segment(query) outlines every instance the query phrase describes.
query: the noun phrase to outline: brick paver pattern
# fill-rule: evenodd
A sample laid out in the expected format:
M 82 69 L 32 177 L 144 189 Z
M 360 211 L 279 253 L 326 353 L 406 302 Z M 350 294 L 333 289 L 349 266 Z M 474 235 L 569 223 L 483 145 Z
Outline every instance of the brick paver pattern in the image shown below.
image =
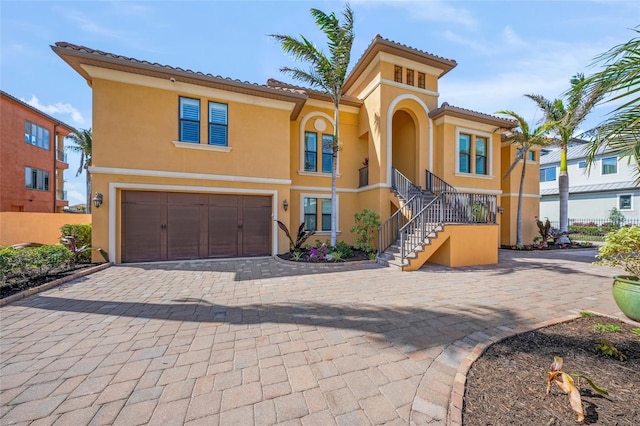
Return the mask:
M 374 264 L 338 266 L 293 265 L 270 259 L 183 262 L 112 267 L 1 308 L 0 424 L 123 425 L 153 424 L 164 425 L 243 425 L 300 424 L 304 425 L 445 424 L 458 365 L 477 343 L 506 331 L 585 310 L 620 315 L 611 295 L 613 269 L 591 265 L 593 251 L 533 252 L 501 252 L 499 265 L 452 269 L 431 264 L 412 274 Z

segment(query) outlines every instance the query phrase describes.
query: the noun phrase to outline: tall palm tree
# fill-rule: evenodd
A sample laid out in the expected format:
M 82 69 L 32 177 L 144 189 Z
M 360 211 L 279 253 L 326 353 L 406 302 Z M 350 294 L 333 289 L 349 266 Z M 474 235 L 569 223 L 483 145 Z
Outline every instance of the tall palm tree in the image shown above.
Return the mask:
M 545 122 L 542 127 L 554 135 L 561 149 L 561 159 L 558 180 L 560 211 L 560 232 L 568 232 L 568 214 L 569 180 L 567 166 L 567 151 L 569 142 L 582 122 L 593 108 L 604 96 L 604 90 L 600 88 L 589 91 L 584 75 L 579 73 L 570 79 L 571 87 L 559 98 L 552 101 L 540 95 L 532 94 L 524 95 L 533 100 L 543 112 Z
M 92 161 L 92 134 L 91 129 L 79 129 L 66 136 L 74 145 L 66 146 L 70 151 L 80 153 L 80 163 L 75 176 L 79 176 L 84 169 L 86 173 L 86 209 L 87 213 L 91 213 L 91 177 L 88 169 L 91 165 Z
M 509 131 L 506 136 L 508 141 L 517 146 L 518 150 L 515 158 L 503 178 L 504 179 L 510 175 L 518 163 L 522 160 L 522 166 L 519 187 L 516 226 L 516 244 L 519 248 L 523 245 L 522 238 L 522 202 L 528 153 L 534 146 L 542 146 L 547 145 L 552 142 L 546 135 L 546 129 L 542 126 L 531 129 L 527 121 L 522 118 L 522 116 L 510 110 L 499 110 L 498 114 L 508 115 L 515 119 L 518 123 L 519 131 Z
M 305 70 L 298 68 L 282 67 L 281 71 L 291 75 L 294 79 L 308 83 L 313 87 L 319 88 L 330 96 L 334 104 L 334 133 L 331 145 L 332 153 L 331 206 L 331 245 L 336 246 L 337 224 L 336 179 L 337 175 L 337 156 L 340 148 L 339 133 L 339 106 L 350 60 L 352 44 L 355 36 L 353 31 L 354 21 L 353 12 L 348 2 L 342 15 L 345 22 L 341 24 L 335 13 L 327 14 L 313 7 L 310 11 L 315 20 L 316 25 L 320 28 L 327 38 L 328 56 L 305 37 L 301 35 L 299 39 L 286 35 L 275 34 L 270 36 L 277 40 L 285 53 L 292 55 L 294 59 L 309 63 L 309 68 Z
M 606 102 L 621 101 L 622 104 L 613 110 L 609 117 L 588 133 L 591 138 L 588 151 L 587 160 L 588 169 L 592 167 L 595 162 L 596 155 L 604 149 L 621 157 L 626 157 L 629 161 L 634 160 L 636 164 L 636 175 L 640 184 L 640 26 L 632 30 L 639 35 L 625 43 L 615 46 L 606 52 L 595 57 L 592 65 L 602 64 L 604 68 L 586 79 L 587 90 L 591 91 L 606 90 L 607 94 L 613 95 Z

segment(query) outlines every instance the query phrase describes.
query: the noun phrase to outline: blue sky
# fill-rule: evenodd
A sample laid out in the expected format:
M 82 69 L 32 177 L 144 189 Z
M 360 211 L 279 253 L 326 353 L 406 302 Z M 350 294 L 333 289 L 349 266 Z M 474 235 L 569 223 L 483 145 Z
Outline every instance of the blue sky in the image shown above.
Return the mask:
M 0 0 L 0 88 L 76 128 L 91 128 L 91 89 L 81 77 L 52 52 L 49 45 L 63 41 L 134 58 L 264 85 L 268 78 L 292 81 L 278 70 L 293 63 L 268 34 L 304 35 L 321 45 L 325 40 L 316 28 L 309 11 L 311 7 L 340 14 L 346 2 L 338 1 L 54 1 L 10 1 Z M 512 109 L 533 123 L 541 117 L 535 106 L 524 94 L 533 93 L 554 99 L 568 88 L 571 76 L 579 72 L 588 74 L 597 69 L 590 66 L 595 56 L 629 39 L 635 34 L 630 30 L 640 25 L 640 1 L 616 1 L 352 1 L 356 37 L 352 52 L 352 66 L 376 34 L 406 45 L 457 61 L 459 65 L 440 80 L 439 102 L 492 114 L 501 109 Z M 65 186 L 71 205 L 84 202 L 84 175 L 75 177 L 79 156 L 70 154 Z M 584 124 L 584 128 L 597 124 L 614 106 L 606 103 L 595 110 Z

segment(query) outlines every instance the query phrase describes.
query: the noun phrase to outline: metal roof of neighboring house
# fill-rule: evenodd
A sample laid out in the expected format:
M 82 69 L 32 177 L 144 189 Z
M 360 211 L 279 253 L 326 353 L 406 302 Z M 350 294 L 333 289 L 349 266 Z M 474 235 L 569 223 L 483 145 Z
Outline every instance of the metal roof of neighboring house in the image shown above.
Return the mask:
M 471 119 L 489 124 L 494 125 L 500 128 L 507 128 L 511 129 L 518 126 L 518 122 L 515 120 L 496 116 L 466 109 L 449 105 L 446 101 L 440 107 L 429 112 L 428 116 L 432 119 L 435 119 L 443 115 L 448 115 L 461 118 Z
M 577 160 L 584 159 L 588 151 L 588 141 L 576 140 L 577 141 L 582 141 L 575 145 L 567 147 L 567 160 Z M 542 165 L 556 163 L 560 163 L 561 149 L 556 149 L 554 150 L 550 150 L 547 154 L 540 156 L 540 164 Z M 597 152 L 597 155 L 606 154 L 608 147 L 600 147 Z
M 51 121 L 66 128 L 70 132 L 74 132 L 78 130 L 73 127 L 69 125 L 62 121 L 49 115 L 21 100 L 11 95 L 4 91 L 0 90 L 0 95 L 5 97 L 36 113 L 41 115 Z
M 50 48 L 90 83 L 92 78 L 82 65 L 91 65 L 104 68 L 133 73 L 152 77 L 168 79 L 172 77 L 181 81 L 202 86 L 211 87 L 256 96 L 285 101 L 293 102 L 295 106 L 291 114 L 292 119 L 296 118 L 309 95 L 303 90 L 286 87 L 276 87 L 247 82 L 184 69 L 110 53 L 65 42 L 57 42 Z
M 633 181 L 627 181 L 621 182 L 606 183 L 576 186 L 570 188 L 570 193 L 573 194 L 577 193 L 596 192 L 609 191 L 625 189 L 638 189 L 637 184 Z M 540 196 L 549 195 L 558 195 L 559 192 L 557 187 L 553 188 L 543 189 L 540 190 Z
M 351 71 L 347 76 L 345 80 L 344 87 L 345 91 L 356 81 L 358 77 L 366 68 L 379 52 L 386 52 L 443 70 L 439 77 L 443 76 L 457 65 L 457 61 L 439 56 L 384 38 L 377 33 L 365 51 L 358 60 Z

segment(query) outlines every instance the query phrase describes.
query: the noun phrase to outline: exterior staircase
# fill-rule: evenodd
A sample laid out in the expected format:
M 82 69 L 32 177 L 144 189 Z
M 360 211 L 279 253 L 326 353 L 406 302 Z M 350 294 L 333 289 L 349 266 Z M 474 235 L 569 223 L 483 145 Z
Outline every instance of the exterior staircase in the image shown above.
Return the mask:
M 480 194 L 461 193 L 441 179 L 427 170 L 426 175 L 426 190 L 416 185 L 394 168 L 392 172 L 392 191 L 397 199 L 399 208 L 378 230 L 378 262 L 385 265 L 398 267 L 404 270 L 418 270 L 451 236 L 450 224 L 492 223 L 496 224 L 497 200 L 496 196 Z

